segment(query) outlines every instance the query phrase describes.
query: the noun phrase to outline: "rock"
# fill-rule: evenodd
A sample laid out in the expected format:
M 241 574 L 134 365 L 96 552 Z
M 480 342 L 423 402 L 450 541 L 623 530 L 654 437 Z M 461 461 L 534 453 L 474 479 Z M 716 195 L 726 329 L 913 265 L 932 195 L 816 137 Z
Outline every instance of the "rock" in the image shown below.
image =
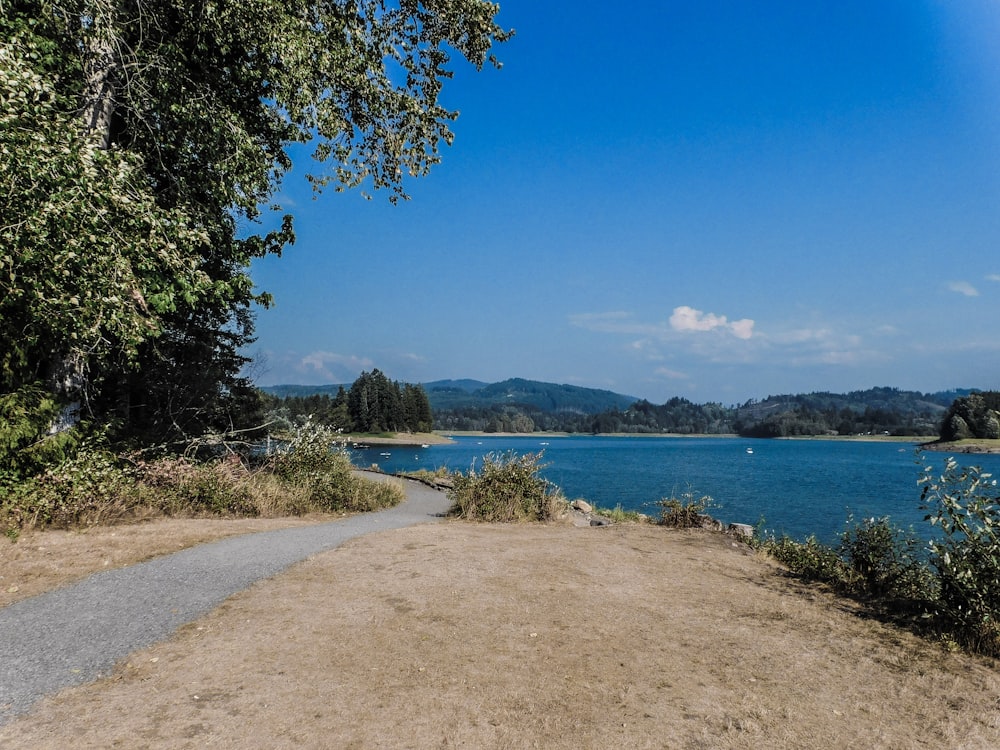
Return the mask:
M 572 502 L 572 507 L 584 513 L 588 513 L 592 512 L 593 508 L 590 504 L 583 500 L 577 499 Z
M 722 522 L 707 514 L 699 514 L 698 519 L 699 517 L 700 528 L 720 531 L 724 528 Z
M 610 525 L 610 520 L 606 518 L 602 517 L 594 517 L 590 519 L 590 526 L 606 526 Z
M 730 523 L 728 529 L 729 533 L 748 540 L 753 538 L 754 534 L 754 530 L 751 525 L 739 523 Z

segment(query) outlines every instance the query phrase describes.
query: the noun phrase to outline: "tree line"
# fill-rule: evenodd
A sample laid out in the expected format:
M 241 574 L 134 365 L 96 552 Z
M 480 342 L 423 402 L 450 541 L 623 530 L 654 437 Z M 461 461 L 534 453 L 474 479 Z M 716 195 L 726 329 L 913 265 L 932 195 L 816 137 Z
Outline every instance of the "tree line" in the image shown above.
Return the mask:
M 949 408 L 942 422 L 940 433 L 941 440 L 948 441 L 967 439 L 1000 439 L 1000 392 L 990 391 L 973 393 L 955 400 Z
M 475 430 L 489 432 L 561 431 L 570 433 L 683 434 L 737 434 L 750 437 L 784 437 L 800 435 L 842 435 L 887 434 L 899 436 L 937 435 L 941 426 L 942 417 L 956 396 L 955 392 L 927 394 L 890 388 L 875 388 L 846 394 L 821 393 L 770 396 L 762 400 L 751 399 L 741 405 L 727 406 L 717 402 L 698 404 L 681 397 L 674 397 L 659 405 L 640 399 L 624 409 L 608 409 L 592 415 L 578 409 L 546 411 L 532 404 L 515 403 L 474 408 L 435 409 L 435 427 L 442 430 Z
M 321 394 L 280 398 L 263 393 L 267 422 L 272 430 L 288 429 L 307 420 L 345 432 L 362 433 L 406 432 L 430 432 L 433 428 L 433 415 L 428 397 L 422 386 L 392 381 L 378 369 L 360 374 L 348 390 L 341 386 L 335 395 Z

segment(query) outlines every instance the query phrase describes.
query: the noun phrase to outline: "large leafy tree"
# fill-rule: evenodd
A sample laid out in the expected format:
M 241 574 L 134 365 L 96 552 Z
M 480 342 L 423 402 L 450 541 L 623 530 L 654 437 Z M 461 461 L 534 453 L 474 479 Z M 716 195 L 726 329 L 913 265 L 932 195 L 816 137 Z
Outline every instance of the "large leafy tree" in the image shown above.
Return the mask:
M 269 304 L 267 295 L 255 294 L 247 271 L 252 258 L 279 251 L 294 238 L 290 216 L 260 224 L 280 181 L 291 167 L 290 146 L 313 144 L 313 185 L 388 191 L 391 201 L 405 196 L 404 177 L 426 174 L 452 136 L 449 125 L 456 115 L 438 102 L 455 53 L 479 67 L 493 61 L 490 48 L 510 35 L 494 22 L 498 6 L 479 0 L 0 0 L 0 394 L 25 406 L 42 390 L 59 402 L 81 401 L 84 412 L 103 419 L 115 414 L 127 428 L 171 439 L 223 427 L 232 414 L 226 403 L 241 391 L 239 348 L 252 338 L 252 303 Z

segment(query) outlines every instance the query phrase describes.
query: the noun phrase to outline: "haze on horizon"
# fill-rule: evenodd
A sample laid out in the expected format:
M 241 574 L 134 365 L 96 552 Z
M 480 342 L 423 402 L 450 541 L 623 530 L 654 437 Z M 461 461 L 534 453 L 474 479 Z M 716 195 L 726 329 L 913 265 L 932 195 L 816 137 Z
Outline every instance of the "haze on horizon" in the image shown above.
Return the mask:
M 267 257 L 253 265 L 256 284 L 275 295 L 276 306 L 258 314 L 255 375 L 260 385 L 343 383 L 376 366 L 393 379 L 414 383 L 461 377 L 493 382 L 513 377 L 607 389 L 661 403 L 676 395 L 698 402 L 736 403 L 777 393 L 840 392 L 884 386 L 923 391 L 1000 387 L 1000 258 L 1000 52 L 1000 4 L 983 0 L 947 3 L 916 0 L 848 1 L 823 7 L 791 2 L 640 2 L 612 12 L 598 2 L 503 0 L 499 20 L 518 34 L 498 51 L 505 68 L 476 72 L 459 66 L 444 95 L 446 105 L 460 110 L 455 142 L 429 177 L 407 183 L 412 200 L 393 207 L 384 194 L 326 193 L 314 200 L 305 181 L 287 179 L 279 202 L 296 217 L 297 242 L 279 258 Z

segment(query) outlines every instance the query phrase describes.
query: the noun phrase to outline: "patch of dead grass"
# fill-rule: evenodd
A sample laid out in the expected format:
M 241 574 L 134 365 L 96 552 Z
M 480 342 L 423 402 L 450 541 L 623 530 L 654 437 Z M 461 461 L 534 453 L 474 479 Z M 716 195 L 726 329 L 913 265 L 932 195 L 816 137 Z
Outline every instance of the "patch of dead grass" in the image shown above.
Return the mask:
M 0 730 L 0 747 L 49 747 L 500 748 L 994 748 L 1000 746 L 1000 675 L 992 663 L 947 652 L 892 627 L 856 617 L 839 600 L 781 576 L 777 567 L 721 535 L 637 526 L 580 529 L 567 525 L 475 525 L 453 522 L 369 535 L 317 556 L 230 599 L 211 614 L 181 629 L 172 640 L 132 655 L 113 677 L 62 692 Z

